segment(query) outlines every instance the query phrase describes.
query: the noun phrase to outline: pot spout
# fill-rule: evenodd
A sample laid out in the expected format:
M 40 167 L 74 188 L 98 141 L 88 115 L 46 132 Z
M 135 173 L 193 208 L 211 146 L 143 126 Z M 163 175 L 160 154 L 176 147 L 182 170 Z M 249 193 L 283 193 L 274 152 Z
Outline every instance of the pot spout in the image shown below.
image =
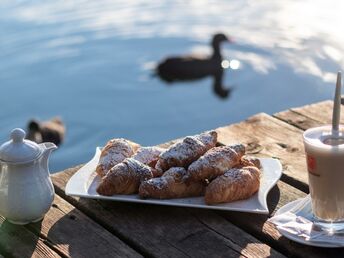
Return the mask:
M 45 142 L 45 143 L 38 144 L 43 148 L 43 152 L 41 160 L 41 164 L 46 171 L 49 172 L 49 169 L 48 164 L 50 155 L 52 151 L 58 148 L 54 143 L 49 142 Z

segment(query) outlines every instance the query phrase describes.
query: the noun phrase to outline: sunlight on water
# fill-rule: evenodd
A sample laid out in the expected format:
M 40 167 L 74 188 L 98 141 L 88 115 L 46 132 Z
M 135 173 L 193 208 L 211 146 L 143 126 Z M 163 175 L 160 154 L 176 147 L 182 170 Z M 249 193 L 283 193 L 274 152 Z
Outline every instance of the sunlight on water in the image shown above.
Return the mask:
M 229 67 L 234 70 L 240 69 L 239 68 L 240 66 L 240 62 L 239 61 L 234 59 L 235 60 L 231 60 L 229 63 Z
M 222 68 L 225 69 L 229 68 L 230 66 L 230 62 L 227 60 L 223 60 L 221 63 Z
M 9 2 L 5 4 L 6 12 L 2 12 L 1 20 L 15 22 L 23 22 L 39 26 L 51 24 L 59 24 L 57 31 L 49 32 L 43 40 L 39 31 L 31 31 L 31 41 L 38 39 L 42 41 L 37 43 L 37 47 L 46 49 L 42 54 L 35 51 L 26 54 L 21 60 L 32 62 L 47 58 L 65 57 L 78 55 L 78 46 L 88 41 L 112 37 L 133 38 L 174 37 L 187 37 L 204 41 L 208 41 L 210 35 L 218 31 L 223 31 L 234 37 L 236 43 L 252 45 L 265 51 L 264 53 L 257 53 L 253 50 L 258 60 L 249 51 L 245 51 L 245 55 L 232 53 L 231 58 L 243 59 L 259 71 L 265 72 L 269 69 L 273 69 L 276 63 L 283 63 L 290 66 L 298 72 L 314 75 L 325 81 L 334 81 L 333 63 L 328 69 L 322 65 L 322 61 L 331 62 L 343 65 L 344 35 L 338 32 L 338 26 L 344 23 L 344 17 L 341 12 L 344 8 L 344 2 L 338 1 L 334 5 L 323 1 L 266 1 L 262 2 L 250 1 L 213 1 L 165 2 L 155 1 L 148 3 L 144 1 L 88 1 L 80 0 L 71 2 L 40 2 L 21 4 L 17 5 Z M 21 35 L 11 35 L 5 38 L 1 44 L 5 51 L 12 51 L 8 47 L 12 44 L 12 49 L 26 39 L 27 33 Z M 72 34 L 87 30 L 90 34 L 86 37 Z M 263 58 L 262 68 L 257 66 Z M 169 15 L 164 15 L 164 10 L 168 10 Z M 49 54 L 49 49 L 57 52 Z M 272 63 L 268 67 L 263 63 Z
M 5 142 L 11 129 L 18 126 L 25 127 L 27 120 L 33 117 L 44 119 L 60 114 L 67 124 L 67 140 L 53 156 L 53 171 L 88 161 L 97 145 L 103 145 L 110 137 L 127 137 L 144 144 L 156 144 L 174 138 L 242 120 L 258 112 L 273 113 L 291 107 L 331 98 L 337 71 L 344 65 L 344 33 L 339 29 L 344 22 L 344 1 L 306 1 L 253 1 L 249 0 L 215 1 L 110 1 L 106 0 L 94 1 L 77 0 L 73 1 L 32 1 L 28 2 L 2 1 L 0 5 L 0 74 L 2 97 L 0 141 Z M 222 66 L 225 70 L 224 87 L 234 89 L 228 100 L 221 100 L 212 94 L 212 78 L 190 83 L 166 84 L 155 77 L 154 68 L 159 61 L 170 55 L 174 56 L 190 54 L 207 56 L 213 52 L 209 44 L 212 34 L 222 32 L 234 38 L 234 44 L 222 44 L 223 59 Z

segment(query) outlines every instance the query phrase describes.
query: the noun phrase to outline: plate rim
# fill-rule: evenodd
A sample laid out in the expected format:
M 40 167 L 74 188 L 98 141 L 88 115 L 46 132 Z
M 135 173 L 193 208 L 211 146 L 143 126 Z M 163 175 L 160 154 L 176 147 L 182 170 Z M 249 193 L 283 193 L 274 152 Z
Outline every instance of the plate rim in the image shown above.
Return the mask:
M 65 188 L 65 194 L 69 196 L 74 196 L 92 199 L 98 199 L 116 201 L 147 204 L 170 206 L 186 207 L 191 208 L 199 208 L 216 210 L 233 211 L 247 212 L 252 213 L 265 214 L 269 214 L 267 202 L 267 196 L 270 191 L 276 184 L 280 178 L 282 174 L 282 166 L 279 160 L 275 158 L 258 158 L 263 162 L 273 162 L 275 167 L 273 173 L 275 176 L 262 194 L 263 199 L 258 202 L 261 207 L 256 208 L 258 209 L 253 209 L 242 207 L 226 207 L 221 204 L 214 205 L 196 204 L 189 203 L 173 202 L 173 199 L 165 200 L 147 199 L 131 198 L 129 199 L 120 195 L 114 196 L 90 195 L 87 190 L 85 184 L 85 177 L 88 181 L 94 172 L 94 169 L 89 168 L 94 166 L 94 162 L 98 162 L 99 156 L 101 151 L 101 147 L 97 147 L 93 158 L 80 168 L 77 171 L 68 181 Z M 201 198 L 199 197 L 190 197 L 187 199 L 197 198 Z

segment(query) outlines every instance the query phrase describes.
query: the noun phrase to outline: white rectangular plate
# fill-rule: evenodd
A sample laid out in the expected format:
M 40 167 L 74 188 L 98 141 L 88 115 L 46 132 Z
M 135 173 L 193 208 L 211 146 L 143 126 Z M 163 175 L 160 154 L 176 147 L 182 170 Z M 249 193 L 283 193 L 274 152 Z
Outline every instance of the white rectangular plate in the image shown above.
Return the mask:
M 96 188 L 100 181 L 100 178 L 96 175 L 95 170 L 99 160 L 100 154 L 100 149 L 98 146 L 94 157 L 74 174 L 67 183 L 65 191 L 67 195 L 76 196 L 87 198 L 131 202 L 153 204 L 199 208 L 222 210 L 247 212 L 256 213 L 267 214 L 269 213 L 266 200 L 268 192 L 277 182 L 281 176 L 282 172 L 282 167 L 280 163 L 277 159 L 269 158 L 261 158 L 262 170 L 261 168 L 262 173 L 260 189 L 257 193 L 248 199 L 229 203 L 225 203 L 214 205 L 206 205 L 203 197 L 195 197 L 163 200 L 151 199 L 141 199 L 137 194 L 129 195 L 122 195 L 104 196 L 100 195 L 96 192 Z

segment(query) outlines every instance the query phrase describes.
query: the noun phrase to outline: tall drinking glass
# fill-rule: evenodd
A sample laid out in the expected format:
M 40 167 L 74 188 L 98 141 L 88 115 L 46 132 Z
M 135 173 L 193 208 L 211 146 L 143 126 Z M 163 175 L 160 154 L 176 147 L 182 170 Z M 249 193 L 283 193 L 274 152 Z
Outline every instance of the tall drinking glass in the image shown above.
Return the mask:
M 318 223 L 322 228 L 330 231 L 334 231 L 344 229 L 344 126 L 339 126 L 338 134 L 334 138 L 332 132 L 332 128 L 330 125 L 308 129 L 304 132 L 303 137 L 307 161 L 309 184 L 312 205 L 312 209 L 316 223 Z

